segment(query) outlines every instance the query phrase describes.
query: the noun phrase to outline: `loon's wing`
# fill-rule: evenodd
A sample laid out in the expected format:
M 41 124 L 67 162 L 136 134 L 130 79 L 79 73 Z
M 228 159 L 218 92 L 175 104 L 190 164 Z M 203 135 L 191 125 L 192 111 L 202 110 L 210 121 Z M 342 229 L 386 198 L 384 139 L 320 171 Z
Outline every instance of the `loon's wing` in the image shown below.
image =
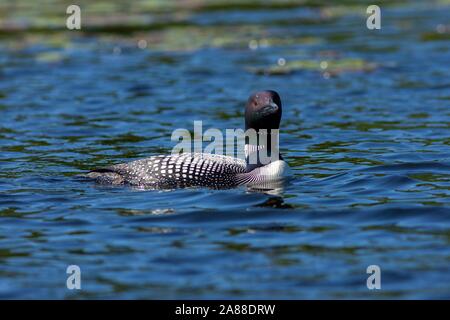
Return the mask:
M 197 153 L 182 153 L 184 154 L 153 156 L 148 158 L 126 163 L 116 165 L 91 171 L 86 176 L 94 179 L 98 182 L 104 184 L 126 184 L 156 188 L 188 187 L 191 186 L 204 186 L 214 188 L 223 188 L 232 187 L 237 184 L 236 178 L 238 174 L 245 172 L 246 165 L 244 160 L 220 155 Z

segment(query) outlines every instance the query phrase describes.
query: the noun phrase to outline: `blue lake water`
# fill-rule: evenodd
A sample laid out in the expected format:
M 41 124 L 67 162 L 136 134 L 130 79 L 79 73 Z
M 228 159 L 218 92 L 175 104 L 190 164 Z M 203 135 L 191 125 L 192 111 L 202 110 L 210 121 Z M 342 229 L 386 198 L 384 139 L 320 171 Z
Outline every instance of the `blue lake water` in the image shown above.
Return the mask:
M 124 34 L 113 30 L 85 32 L 48 32 L 28 31 L 2 34 L 0 45 L 0 298 L 135 298 L 158 299 L 197 298 L 273 298 L 290 299 L 333 298 L 450 298 L 450 56 L 448 14 L 450 7 L 445 2 L 415 3 L 387 6 L 383 11 L 382 29 L 370 31 L 365 26 L 365 11 L 299 6 L 245 10 L 240 7 L 190 12 L 185 25 L 139 30 Z M 189 189 L 166 191 L 145 191 L 124 187 L 107 187 L 76 179 L 76 175 L 93 168 L 169 152 L 175 144 L 169 139 L 174 128 L 193 129 L 193 120 L 202 120 L 204 128 L 243 128 L 243 105 L 251 92 L 268 88 L 280 92 L 284 107 L 280 141 L 283 154 L 295 174 L 280 193 L 261 193 L 242 188 L 227 190 Z M 66 289 L 66 267 L 73 264 L 81 267 L 83 289 L 73 291 Z M 379 265 L 382 273 L 382 290 L 367 290 L 367 266 Z M 147 39 L 145 49 L 136 46 L 138 39 Z

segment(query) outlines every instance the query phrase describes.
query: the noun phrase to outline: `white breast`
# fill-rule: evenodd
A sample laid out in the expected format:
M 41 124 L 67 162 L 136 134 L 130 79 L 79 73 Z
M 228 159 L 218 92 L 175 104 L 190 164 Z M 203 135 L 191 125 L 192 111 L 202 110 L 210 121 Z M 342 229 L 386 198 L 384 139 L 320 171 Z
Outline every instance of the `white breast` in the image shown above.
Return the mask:
M 265 180 L 274 180 L 289 176 L 291 175 L 291 171 L 287 163 L 283 160 L 279 160 L 272 162 L 269 164 L 262 167 L 260 167 L 254 170 L 257 175 L 261 176 Z

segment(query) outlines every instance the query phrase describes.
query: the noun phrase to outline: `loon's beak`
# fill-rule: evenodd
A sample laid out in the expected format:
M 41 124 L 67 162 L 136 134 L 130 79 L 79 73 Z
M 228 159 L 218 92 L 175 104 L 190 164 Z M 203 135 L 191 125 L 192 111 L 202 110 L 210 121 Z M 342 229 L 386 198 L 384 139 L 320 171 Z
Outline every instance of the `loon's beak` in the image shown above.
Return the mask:
M 272 101 L 267 105 L 266 105 L 260 109 L 260 114 L 264 116 L 267 115 L 277 112 L 279 108 L 277 104 L 276 104 Z

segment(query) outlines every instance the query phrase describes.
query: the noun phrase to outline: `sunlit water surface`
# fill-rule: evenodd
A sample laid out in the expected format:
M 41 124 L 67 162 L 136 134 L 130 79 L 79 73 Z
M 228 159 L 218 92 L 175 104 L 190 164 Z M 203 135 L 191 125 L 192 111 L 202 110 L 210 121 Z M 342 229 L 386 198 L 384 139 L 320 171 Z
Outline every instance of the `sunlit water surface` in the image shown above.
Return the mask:
M 245 43 L 195 47 L 184 50 L 163 47 L 139 49 L 134 42 L 94 34 L 72 38 L 70 45 L 60 47 L 39 43 L 17 44 L 8 37 L 0 42 L 0 298 L 8 298 L 450 298 L 450 58 L 448 36 L 439 37 L 435 27 L 448 22 L 448 6 L 426 8 L 417 4 L 385 9 L 382 31 L 367 31 L 364 16 L 351 14 L 311 24 L 301 21 L 318 18 L 314 10 L 305 8 L 249 11 L 225 10 L 195 13 L 190 20 L 211 29 L 217 25 L 247 23 L 280 43 L 251 42 L 254 30 L 243 37 Z M 241 188 L 230 190 L 189 189 L 169 191 L 145 191 L 122 187 L 105 187 L 77 179 L 75 175 L 96 167 L 169 152 L 175 143 L 169 138 L 175 128 L 193 129 L 193 120 L 203 120 L 204 130 L 211 127 L 222 129 L 243 127 L 243 105 L 250 92 L 266 88 L 279 91 L 284 103 L 281 143 L 283 153 L 295 176 L 279 194 L 255 192 Z M 290 61 L 320 61 L 359 59 L 371 65 L 350 70 L 301 67 L 289 72 L 270 72 L 280 58 Z M 82 290 L 72 292 L 66 288 L 66 268 L 73 263 L 82 269 Z M 371 291 L 366 288 L 366 267 L 376 264 L 382 268 L 382 290 Z

